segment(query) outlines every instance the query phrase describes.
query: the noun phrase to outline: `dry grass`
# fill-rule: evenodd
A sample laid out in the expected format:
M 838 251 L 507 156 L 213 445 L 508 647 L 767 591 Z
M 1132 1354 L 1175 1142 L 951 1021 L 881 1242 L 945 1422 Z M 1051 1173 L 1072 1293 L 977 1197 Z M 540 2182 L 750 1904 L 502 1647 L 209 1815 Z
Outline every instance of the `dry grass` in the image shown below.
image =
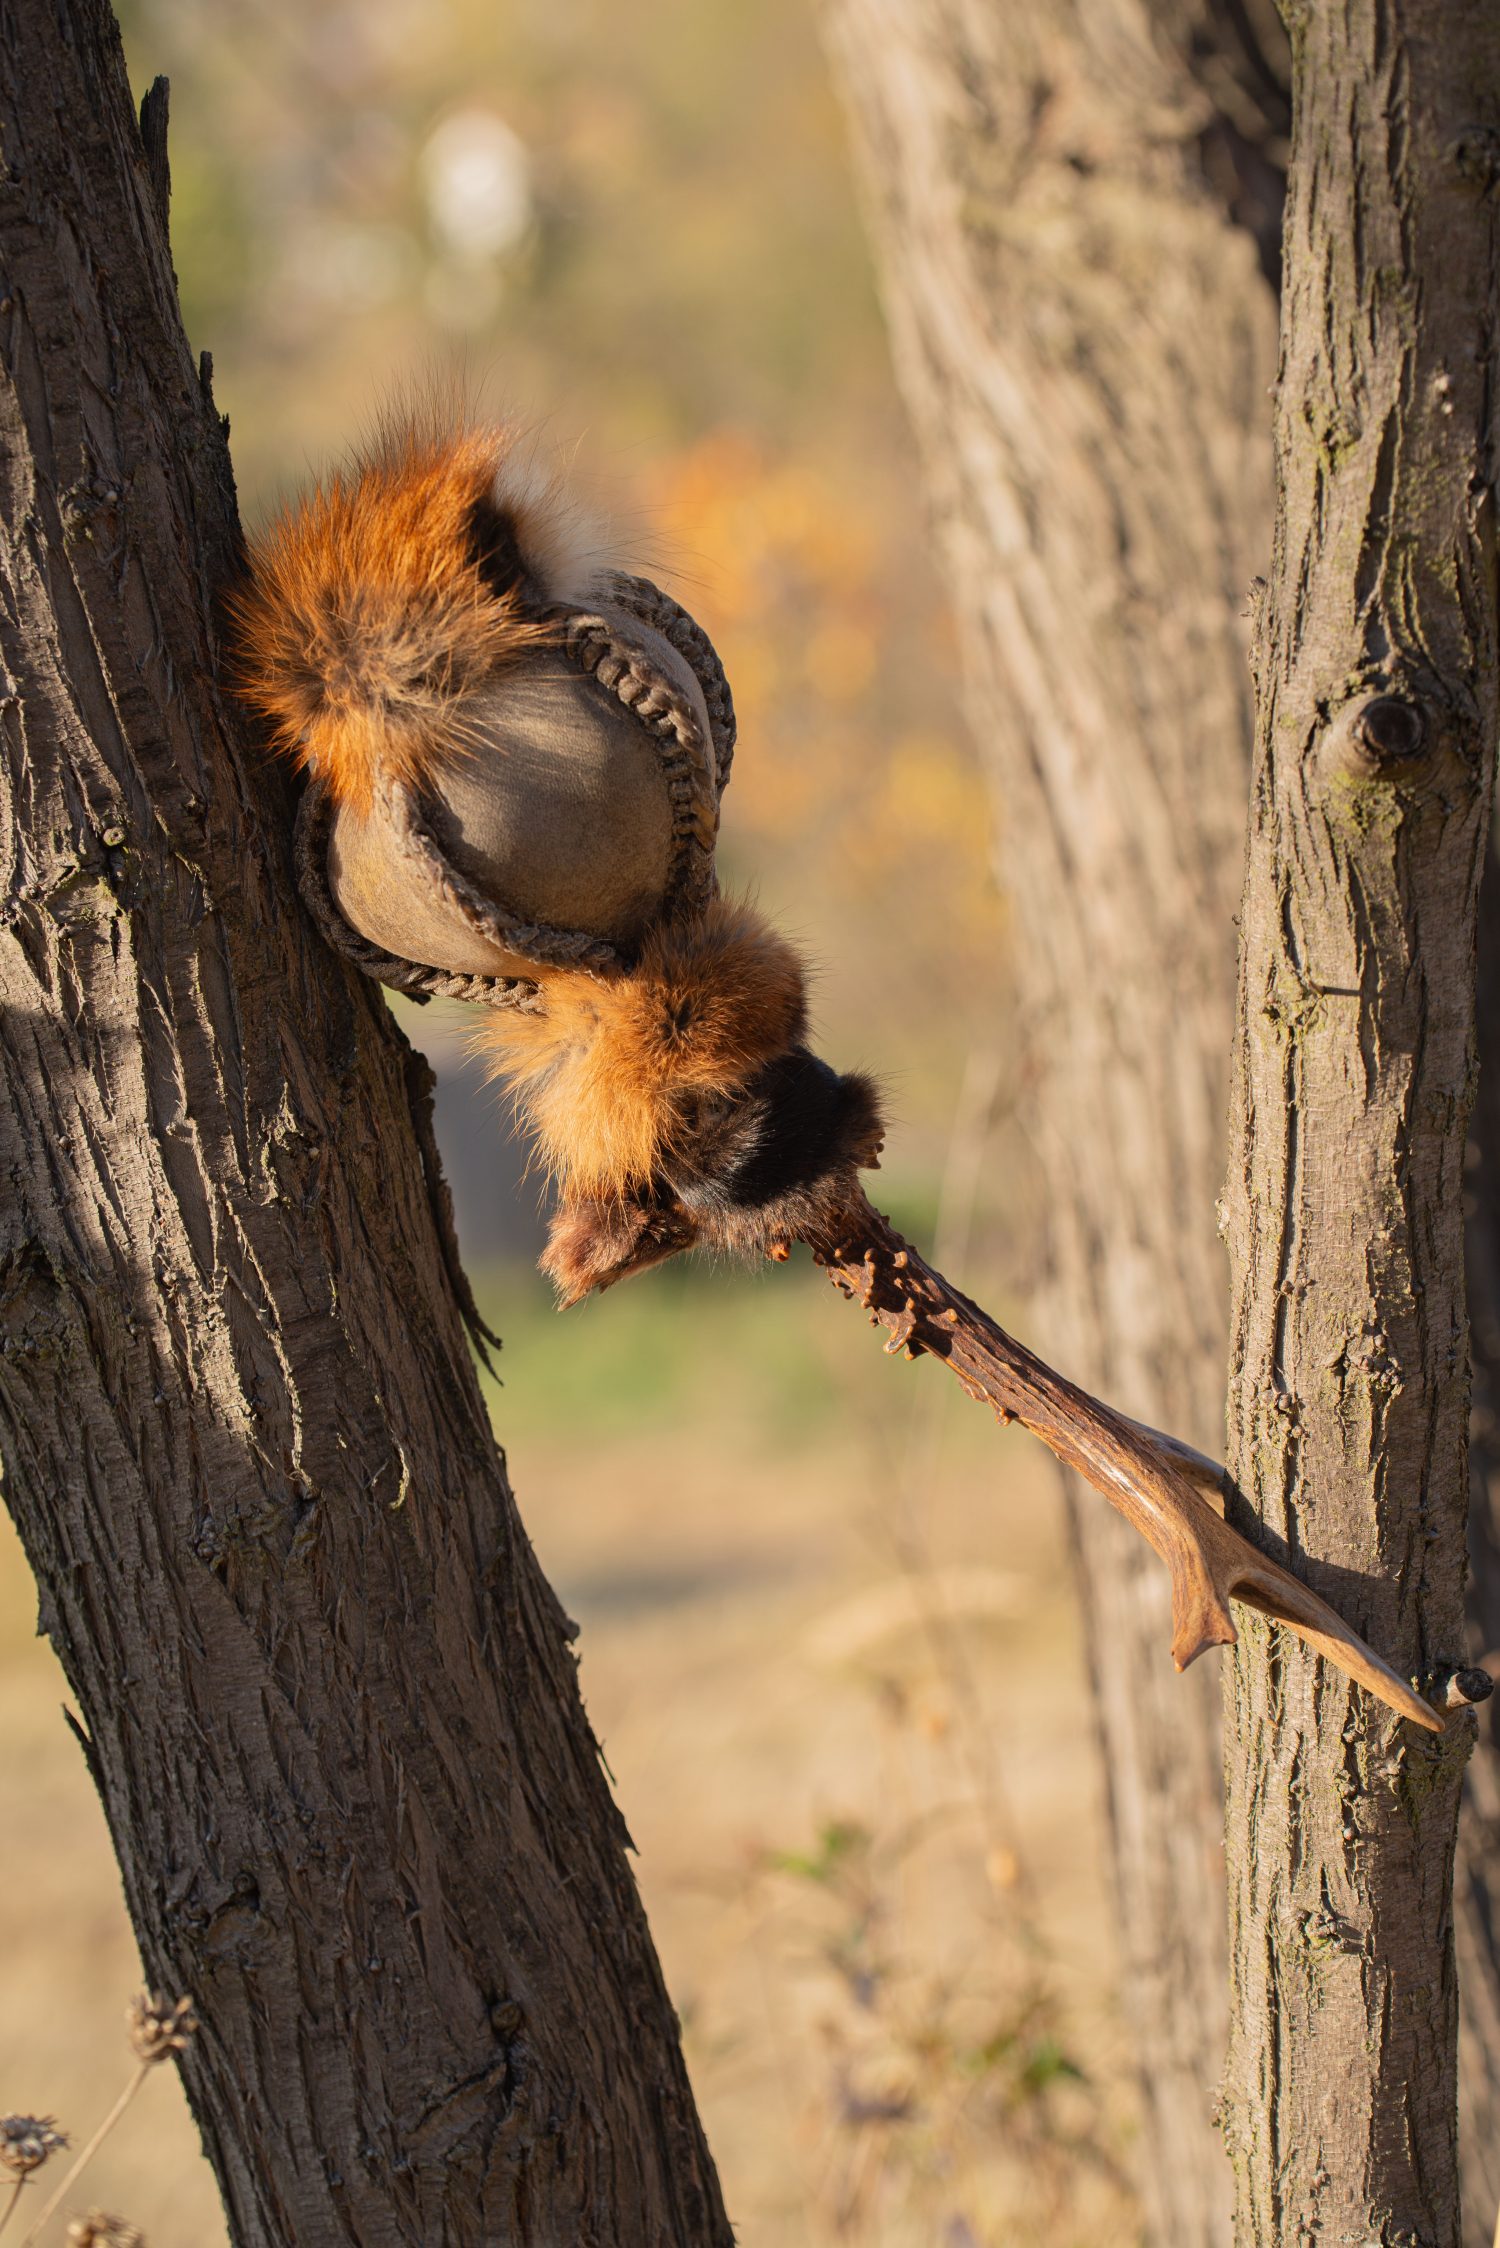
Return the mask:
M 583 1633 L 583 1686 L 640 1853 L 639 1874 L 685 2030 L 695 2080 L 745 2248 L 1062 2248 L 1135 2238 L 1134 2206 L 1120 2176 L 1130 2129 L 1086 1709 L 1053 1487 L 1042 1455 L 948 1395 L 935 1370 L 885 1362 L 858 1320 L 807 1274 L 753 1281 L 643 1282 L 564 1325 L 519 1281 L 501 1294 L 508 1383 L 496 1406 L 528 1528 Z M 122 1996 L 140 1979 L 99 1811 L 59 1706 L 64 1690 L 48 1651 L 32 1639 L 22 1565 L 8 1537 L 0 1552 L 0 1874 L 9 1912 L 0 1999 L 0 2105 L 50 2111 L 80 2140 L 117 2089 Z M 90 2174 L 89 2198 L 129 2210 L 156 2248 L 211 2248 L 223 2231 L 180 2093 L 164 2070 Z M 590 1400 L 559 1435 L 558 1399 Z

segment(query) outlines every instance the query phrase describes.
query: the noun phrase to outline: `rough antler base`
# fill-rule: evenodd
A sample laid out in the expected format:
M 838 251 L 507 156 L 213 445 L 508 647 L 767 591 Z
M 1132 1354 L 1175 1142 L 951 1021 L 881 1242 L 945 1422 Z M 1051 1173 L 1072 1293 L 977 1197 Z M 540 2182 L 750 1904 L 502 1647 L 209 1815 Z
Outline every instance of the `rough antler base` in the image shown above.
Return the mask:
M 946 1363 L 970 1396 L 989 1403 L 1003 1421 L 1018 1420 L 1108 1499 L 1152 1545 L 1170 1572 L 1173 1609 L 1173 1660 L 1181 1670 L 1209 1647 L 1236 1641 L 1228 1600 L 1236 1597 L 1285 1625 L 1405 1718 L 1438 1733 L 1445 1720 L 1305 1585 L 1257 1551 L 1225 1522 L 1203 1493 L 1218 1486 L 1220 1472 L 1207 1458 L 1126 1418 L 1059 1376 L 946 1281 L 857 1192 L 809 1247 L 840 1289 L 889 1330 L 886 1352 L 928 1353 Z

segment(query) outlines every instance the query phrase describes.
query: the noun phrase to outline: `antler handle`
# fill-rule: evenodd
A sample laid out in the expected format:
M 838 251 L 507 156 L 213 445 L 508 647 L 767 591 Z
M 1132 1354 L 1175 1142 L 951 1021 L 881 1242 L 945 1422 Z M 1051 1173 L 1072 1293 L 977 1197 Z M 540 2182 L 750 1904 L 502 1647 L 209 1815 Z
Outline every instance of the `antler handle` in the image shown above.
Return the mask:
M 1441 1733 L 1445 1721 L 1310 1588 L 1253 1548 L 1212 1506 L 1203 1491 L 1220 1485 L 1221 1471 L 1204 1456 L 1127 1418 L 1062 1378 L 953 1287 L 895 1232 L 858 1192 L 830 1227 L 808 1243 L 837 1286 L 890 1332 L 886 1352 L 928 1353 L 946 1363 L 969 1395 L 989 1403 L 1003 1421 L 1017 1419 L 1096 1489 L 1149 1541 L 1169 1569 L 1173 1601 L 1173 1660 L 1180 1671 L 1210 1646 L 1235 1642 L 1228 1602 L 1236 1597 L 1291 1628 L 1335 1665 L 1413 1723 Z

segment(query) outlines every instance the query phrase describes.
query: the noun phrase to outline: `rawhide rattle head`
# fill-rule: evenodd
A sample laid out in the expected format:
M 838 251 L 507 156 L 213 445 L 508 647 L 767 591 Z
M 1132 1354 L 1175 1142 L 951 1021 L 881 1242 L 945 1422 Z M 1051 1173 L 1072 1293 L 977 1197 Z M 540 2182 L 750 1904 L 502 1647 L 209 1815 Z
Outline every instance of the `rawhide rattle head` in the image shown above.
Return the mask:
M 504 433 L 400 433 L 304 501 L 256 544 L 251 577 L 232 602 L 237 686 L 311 776 L 299 813 L 297 855 L 303 892 L 326 934 L 367 972 L 408 991 L 480 1000 L 491 1072 L 505 1084 L 558 1189 L 545 1265 L 567 1303 L 691 1247 L 775 1257 L 800 1238 L 902 1350 L 947 1358 L 967 1390 L 1032 1428 L 1141 1528 L 1172 1569 L 1177 1662 L 1233 1637 L 1231 1594 L 1279 1617 L 1398 1711 L 1433 1730 L 1444 1722 L 1321 1599 L 1241 1539 L 1186 1480 L 1185 1460 L 1218 1486 L 1215 1466 L 1113 1412 L 1052 1374 L 905 1245 L 864 1200 L 857 1173 L 877 1160 L 882 1130 L 876 1089 L 859 1073 L 837 1074 L 807 1047 L 806 974 L 794 950 L 751 909 L 717 896 L 713 850 L 734 735 L 730 698 L 711 646 L 689 617 L 646 581 L 599 569 L 565 500 L 516 460 Z
M 234 602 L 241 686 L 312 780 L 299 820 L 299 876 L 325 932 L 373 973 L 419 995 L 473 979 L 472 996 L 504 1000 L 508 986 L 552 965 L 610 969 L 629 962 L 652 926 L 699 912 L 713 894 L 718 810 L 735 743 L 732 700 L 713 646 L 685 610 L 647 580 L 601 567 L 575 508 L 496 432 L 434 437 L 402 432 L 284 515 L 256 545 L 254 578 Z
M 661 629 L 676 606 L 645 580 L 615 576 L 582 605 L 552 603 L 549 636 L 523 645 L 449 714 L 460 745 L 415 787 L 398 780 L 376 787 L 368 806 L 337 802 L 327 821 L 326 879 L 329 896 L 345 921 L 385 952 L 451 971 L 523 979 L 545 965 L 609 966 L 632 957 L 652 925 L 699 909 L 711 894 L 719 796 L 733 736 L 727 689 L 716 699 L 723 713 L 716 737 L 699 674 Z M 705 671 L 714 660 L 704 639 Z
M 432 436 L 403 430 L 285 514 L 254 547 L 252 577 L 232 601 L 238 687 L 310 777 L 297 819 L 301 889 L 327 937 L 368 973 L 417 996 L 449 995 L 488 1003 L 485 1048 L 555 1179 L 560 1201 L 546 1263 L 567 1301 L 694 1244 L 759 1254 L 806 1228 L 876 1154 L 881 1133 L 874 1091 L 861 1076 L 837 1076 L 806 1049 L 805 971 L 795 953 L 749 909 L 718 898 L 713 854 L 735 737 L 731 696 L 711 643 L 686 612 L 647 580 L 601 567 L 570 503 L 495 431 Z

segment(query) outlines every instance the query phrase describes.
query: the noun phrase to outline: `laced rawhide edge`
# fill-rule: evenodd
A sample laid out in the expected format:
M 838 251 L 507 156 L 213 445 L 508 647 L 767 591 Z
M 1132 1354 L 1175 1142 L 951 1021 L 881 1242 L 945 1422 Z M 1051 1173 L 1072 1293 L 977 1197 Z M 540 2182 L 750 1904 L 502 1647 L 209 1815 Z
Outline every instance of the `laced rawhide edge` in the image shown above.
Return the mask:
M 682 655 L 698 682 L 708 715 L 711 743 L 702 745 L 700 721 L 674 685 L 657 671 L 644 647 L 589 608 L 559 614 L 558 648 L 623 704 L 648 735 L 660 756 L 672 810 L 673 864 L 662 912 L 671 921 L 702 911 L 715 893 L 714 851 L 718 800 L 730 777 L 736 738 L 733 698 L 724 669 L 710 637 L 685 608 L 645 577 L 610 572 L 599 588 L 613 603 L 658 633 Z M 294 862 L 300 893 L 325 939 L 363 973 L 421 1004 L 443 997 L 492 1008 L 534 1011 L 542 1005 L 536 979 L 447 970 L 393 954 L 359 933 L 340 911 L 330 888 L 328 858 L 334 799 L 326 783 L 314 776 L 303 793 L 296 820 Z M 546 967 L 568 967 L 607 973 L 630 967 L 629 958 L 609 940 L 528 921 L 482 893 L 447 859 L 430 830 L 416 796 L 398 781 L 382 790 L 382 804 L 398 849 L 482 940 Z M 716 801 L 709 804 L 697 783 L 706 747 L 712 751 Z

